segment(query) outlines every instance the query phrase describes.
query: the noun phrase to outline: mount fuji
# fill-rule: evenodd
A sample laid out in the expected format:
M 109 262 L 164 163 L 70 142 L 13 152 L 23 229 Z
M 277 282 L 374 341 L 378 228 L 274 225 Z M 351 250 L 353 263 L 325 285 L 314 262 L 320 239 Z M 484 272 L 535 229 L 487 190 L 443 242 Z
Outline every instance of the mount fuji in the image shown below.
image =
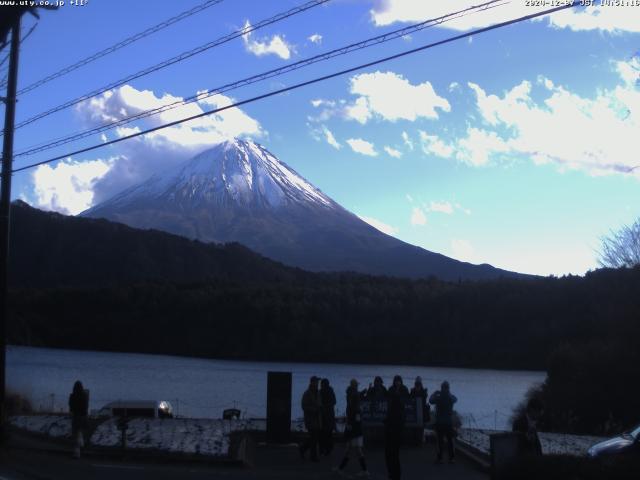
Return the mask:
M 446 280 L 493 278 L 518 275 L 486 264 L 474 265 L 449 258 L 406 243 L 382 233 L 339 205 L 260 145 L 251 141 L 235 139 L 220 144 L 171 169 L 157 174 L 82 213 L 84 217 L 104 218 L 138 228 L 161 230 L 206 242 L 238 242 L 270 258 L 311 271 L 352 271 L 373 274 L 416 278 L 434 276 Z

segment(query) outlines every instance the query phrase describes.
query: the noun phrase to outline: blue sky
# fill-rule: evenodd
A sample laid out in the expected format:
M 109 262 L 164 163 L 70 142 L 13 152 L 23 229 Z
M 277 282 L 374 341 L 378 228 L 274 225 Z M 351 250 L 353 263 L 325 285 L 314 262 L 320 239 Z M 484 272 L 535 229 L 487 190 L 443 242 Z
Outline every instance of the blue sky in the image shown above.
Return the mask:
M 342 205 L 384 231 L 413 244 L 463 260 L 539 275 L 581 274 L 596 267 L 600 237 L 640 217 L 640 167 L 640 104 L 640 6 L 578 8 L 478 35 L 187 124 L 20 173 L 14 177 L 13 195 L 41 208 L 75 214 L 129 186 L 230 136 L 253 138 Z M 15 151 L 181 98 L 329 50 L 476 4 L 469 0 L 432 2 L 409 0 L 334 0 L 144 77 L 17 130 Z M 200 45 L 305 2 L 227 0 L 18 98 L 18 122 Z M 19 86 L 24 87 L 47 75 L 202 2 L 195 0 L 172 2 L 90 0 L 84 7 L 65 5 L 56 12 L 46 12 L 22 47 Z M 111 132 L 28 157 L 17 157 L 15 168 L 83 147 L 259 94 L 535 11 L 518 0 L 398 39 L 176 109 Z M 23 32 L 36 22 L 24 17 Z

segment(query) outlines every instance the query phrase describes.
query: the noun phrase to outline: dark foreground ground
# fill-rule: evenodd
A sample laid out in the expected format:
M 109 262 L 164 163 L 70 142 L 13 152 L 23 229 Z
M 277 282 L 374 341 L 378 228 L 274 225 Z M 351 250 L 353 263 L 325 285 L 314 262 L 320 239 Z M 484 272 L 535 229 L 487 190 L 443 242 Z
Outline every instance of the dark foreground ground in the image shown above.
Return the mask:
M 125 461 L 98 456 L 86 456 L 79 460 L 72 459 L 69 452 L 59 449 L 43 449 L 11 448 L 4 452 L 0 468 L 0 480 L 107 479 L 127 480 L 132 479 L 238 479 L 334 479 L 342 477 L 331 471 L 339 462 L 345 447 L 339 443 L 332 455 L 316 463 L 300 460 L 296 446 L 260 446 L 256 448 L 254 466 L 209 465 L 204 463 L 165 463 L 162 458 L 150 459 L 143 461 Z M 485 480 L 489 477 L 460 454 L 454 464 L 434 465 L 434 445 L 420 447 L 406 447 L 401 453 L 404 480 L 420 479 Z M 384 459 L 384 449 L 380 446 L 367 450 L 367 460 L 372 479 L 387 479 Z M 355 460 L 346 469 L 350 477 L 354 478 L 360 469 Z

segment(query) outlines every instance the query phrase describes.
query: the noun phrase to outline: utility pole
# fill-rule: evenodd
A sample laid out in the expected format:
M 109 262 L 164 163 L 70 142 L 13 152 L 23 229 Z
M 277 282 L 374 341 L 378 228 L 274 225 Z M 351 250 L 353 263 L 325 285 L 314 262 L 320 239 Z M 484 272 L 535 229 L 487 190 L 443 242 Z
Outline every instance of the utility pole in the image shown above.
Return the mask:
M 5 119 L 1 179 L 0 204 L 0 444 L 4 445 L 6 430 L 6 397 L 5 393 L 6 381 L 6 335 L 8 266 L 9 254 L 9 243 L 11 187 L 15 110 L 17 98 L 17 83 L 19 55 L 21 15 L 16 15 L 11 30 L 11 44 L 6 96 L 4 100 L 5 104 Z

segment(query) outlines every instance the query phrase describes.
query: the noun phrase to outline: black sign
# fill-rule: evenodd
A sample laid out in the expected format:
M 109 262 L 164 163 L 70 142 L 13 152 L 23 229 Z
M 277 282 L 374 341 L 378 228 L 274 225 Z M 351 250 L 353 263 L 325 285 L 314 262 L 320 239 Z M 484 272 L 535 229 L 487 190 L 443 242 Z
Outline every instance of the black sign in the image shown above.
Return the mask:
M 387 400 L 375 400 L 362 400 L 360 404 L 363 426 L 378 426 L 383 425 L 387 414 Z M 422 426 L 423 420 L 423 414 L 421 406 L 421 399 L 417 398 L 407 398 L 404 405 L 405 409 L 406 421 L 406 426 Z
M 267 383 L 267 441 L 271 443 L 289 443 L 291 419 L 292 372 L 268 372 Z

